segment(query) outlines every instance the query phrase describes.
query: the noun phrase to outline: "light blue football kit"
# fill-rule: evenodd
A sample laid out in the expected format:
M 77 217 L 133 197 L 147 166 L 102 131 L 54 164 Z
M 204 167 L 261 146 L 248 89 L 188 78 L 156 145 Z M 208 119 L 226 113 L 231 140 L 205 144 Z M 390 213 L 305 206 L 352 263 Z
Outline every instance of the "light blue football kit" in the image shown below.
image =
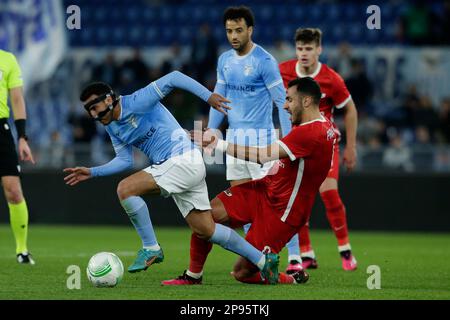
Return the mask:
M 291 123 L 287 111 L 283 109 L 286 93 L 280 73 L 277 61 L 270 54 L 257 44 L 253 44 L 251 51 L 243 56 L 239 56 L 234 49 L 224 52 L 219 58 L 217 68 L 217 81 L 215 91 L 231 101 L 232 110 L 228 110 L 228 120 L 227 141 L 238 144 L 263 147 L 272 143 L 278 139 L 273 123 L 272 114 L 274 102 L 278 110 L 282 136 L 287 135 L 291 128 Z M 259 172 L 268 171 L 263 169 L 257 164 L 238 160 L 227 156 L 227 180 L 237 180 L 247 178 L 261 178 Z M 214 129 L 218 128 L 224 119 L 224 115 L 211 108 L 210 113 L 208 127 Z
M 207 101 L 212 93 L 199 83 L 178 71 L 174 71 L 130 95 L 120 97 L 121 113 L 119 119 L 105 126 L 110 137 L 117 156 L 105 165 L 90 168 L 91 176 L 95 177 L 114 174 L 132 168 L 133 161 L 132 146 L 138 148 L 149 158 L 151 165 L 143 171 L 152 175 L 160 189 L 163 196 L 172 197 L 185 218 L 193 209 L 200 210 L 211 210 L 205 178 L 206 171 L 201 152 L 194 146 L 189 137 L 169 111 L 160 101 L 175 88 L 184 89 Z M 148 261 L 162 262 L 163 258 L 162 251 L 156 238 L 150 218 L 148 207 L 144 200 L 138 196 L 132 196 L 121 201 L 122 206 L 133 224 L 143 243 L 143 249 L 139 250 L 137 259 L 127 271 L 134 272 L 144 270 L 149 266 Z M 225 226 L 217 225 L 210 241 L 241 255 L 263 269 L 265 261 L 265 256 L 241 237 L 233 230 Z

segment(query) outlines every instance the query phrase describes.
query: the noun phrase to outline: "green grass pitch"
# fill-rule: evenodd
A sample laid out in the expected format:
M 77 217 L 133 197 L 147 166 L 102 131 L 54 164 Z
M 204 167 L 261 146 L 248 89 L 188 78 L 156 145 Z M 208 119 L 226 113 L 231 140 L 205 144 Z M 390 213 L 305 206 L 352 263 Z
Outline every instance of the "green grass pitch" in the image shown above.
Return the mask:
M 351 242 L 360 267 L 354 272 L 342 271 L 334 236 L 331 231 L 313 231 L 311 237 L 319 261 L 319 269 L 310 271 L 310 279 L 307 284 L 267 286 L 242 284 L 234 280 L 230 274 L 236 256 L 215 245 L 208 259 L 205 269 L 203 285 L 184 287 L 162 287 L 159 281 L 179 275 L 188 266 L 190 233 L 188 228 L 168 228 L 156 227 L 157 236 L 165 252 L 164 263 L 150 267 L 147 271 L 134 274 L 125 273 L 122 281 L 116 288 L 95 288 L 88 282 L 85 271 L 89 258 L 97 252 L 108 251 L 116 253 L 122 259 L 125 269 L 131 263 L 141 243 L 132 227 L 41 226 L 32 224 L 29 236 L 29 246 L 37 262 L 35 266 L 19 265 L 15 260 L 13 235 L 8 225 L 1 225 L 0 230 L 0 299 L 166 299 L 170 300 L 191 299 L 246 299 L 250 300 L 295 299 L 450 299 L 450 234 L 350 232 Z M 78 265 L 81 269 L 81 290 L 70 290 L 65 286 L 69 276 L 66 272 L 69 265 Z M 367 268 L 371 265 L 378 265 L 381 271 L 381 290 L 371 290 L 367 289 Z M 282 250 L 280 271 L 286 267 L 286 250 Z

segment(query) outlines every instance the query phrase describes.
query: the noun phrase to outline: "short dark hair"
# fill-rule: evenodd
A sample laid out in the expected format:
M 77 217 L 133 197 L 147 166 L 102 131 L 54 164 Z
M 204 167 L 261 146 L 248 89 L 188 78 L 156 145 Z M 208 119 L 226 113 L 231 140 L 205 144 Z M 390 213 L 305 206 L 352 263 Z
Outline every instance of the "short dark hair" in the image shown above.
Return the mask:
M 315 105 L 319 105 L 321 96 L 322 95 L 319 84 L 312 78 L 310 77 L 304 77 L 302 78 L 297 78 L 293 80 L 291 80 L 288 84 L 288 88 L 295 86 L 296 86 L 297 92 L 311 97 L 313 98 L 313 102 Z
M 225 11 L 223 17 L 223 24 L 226 25 L 226 21 L 229 20 L 235 20 L 244 19 L 246 23 L 247 27 L 254 26 L 254 16 L 250 8 L 246 6 L 241 6 L 237 7 L 228 7 Z
M 322 36 L 322 32 L 320 29 L 316 28 L 298 28 L 295 33 L 295 42 L 300 41 L 306 43 L 310 43 L 314 42 L 317 46 L 321 46 Z
M 99 96 L 113 92 L 112 88 L 107 84 L 103 82 L 95 82 L 88 84 L 82 91 L 80 95 L 80 101 L 85 102 L 91 95 L 95 95 Z M 114 95 L 113 98 L 114 100 Z

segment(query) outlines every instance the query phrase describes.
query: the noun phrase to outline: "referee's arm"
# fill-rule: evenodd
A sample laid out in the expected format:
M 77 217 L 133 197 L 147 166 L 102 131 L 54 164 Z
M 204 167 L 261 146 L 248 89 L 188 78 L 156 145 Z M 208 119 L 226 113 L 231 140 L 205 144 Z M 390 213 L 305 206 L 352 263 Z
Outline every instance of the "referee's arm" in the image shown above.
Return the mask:
M 14 118 L 16 125 L 16 130 L 18 125 L 18 120 L 26 120 L 26 114 L 25 101 L 23 95 L 23 90 L 22 86 L 18 86 L 10 89 L 9 91 L 12 108 Z M 25 161 L 30 161 L 34 164 L 35 162 L 30 148 L 27 141 L 26 136 L 22 137 L 19 134 L 19 154 L 20 160 Z M 25 126 L 25 123 L 22 125 Z

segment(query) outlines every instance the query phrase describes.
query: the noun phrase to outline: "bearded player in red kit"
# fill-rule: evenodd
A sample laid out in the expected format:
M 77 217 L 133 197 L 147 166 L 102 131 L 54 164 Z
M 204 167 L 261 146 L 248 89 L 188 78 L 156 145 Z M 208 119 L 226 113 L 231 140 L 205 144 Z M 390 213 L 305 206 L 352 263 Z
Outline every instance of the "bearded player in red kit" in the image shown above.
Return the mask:
M 333 112 L 335 108 L 344 110 L 344 120 L 346 132 L 346 144 L 343 155 L 343 162 L 349 172 L 355 167 L 356 159 L 357 110 L 349 92 L 341 76 L 331 68 L 319 61 L 319 57 L 322 51 L 321 43 L 322 33 L 318 28 L 300 28 L 295 32 L 296 58 L 282 63 L 279 66 L 285 87 L 292 80 L 296 78 L 311 77 L 318 82 L 322 93 L 320 101 L 320 113 L 334 123 Z M 357 262 L 352 254 L 349 240 L 345 206 L 342 202 L 338 190 L 339 164 L 339 145 L 336 143 L 332 164 L 327 177 L 321 186 L 319 192 L 326 209 L 327 218 L 334 232 L 338 242 L 338 248 L 342 261 L 343 270 L 351 271 L 357 269 Z M 309 235 L 309 222 L 299 230 L 298 237 L 294 236 L 287 246 L 289 252 L 287 273 L 295 273 L 302 268 L 309 269 L 314 269 L 318 267 L 317 261 L 311 243 Z M 339 129 L 334 125 L 335 132 L 340 137 Z

